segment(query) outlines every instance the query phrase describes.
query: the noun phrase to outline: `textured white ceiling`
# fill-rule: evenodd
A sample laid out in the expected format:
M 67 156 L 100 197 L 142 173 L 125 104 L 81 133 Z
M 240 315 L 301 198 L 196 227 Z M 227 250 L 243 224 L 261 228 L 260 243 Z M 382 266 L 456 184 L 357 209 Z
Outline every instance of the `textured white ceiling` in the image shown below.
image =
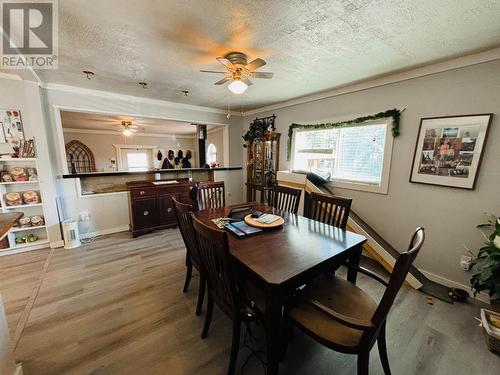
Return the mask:
M 45 82 L 59 83 L 191 104 L 225 108 L 229 100 L 234 110 L 254 108 L 325 90 L 368 78 L 498 46 L 500 42 L 500 0 L 281 0 L 265 1 L 223 0 L 214 1 L 202 0 L 153 0 L 145 1 L 101 0 L 59 0 L 59 71 L 38 71 Z M 233 50 L 245 52 L 250 58 L 263 57 L 269 64 L 260 70 L 275 72 L 273 80 L 257 80 L 242 96 L 230 95 L 226 86 L 213 86 L 218 76 L 200 73 L 199 69 L 220 69 L 215 57 Z M 81 72 L 86 69 L 96 72 L 94 80 L 88 81 Z M 137 85 L 137 81 L 147 81 L 150 86 L 146 91 Z M 188 98 L 181 95 L 180 90 L 190 90 Z
M 150 133 L 155 134 L 196 135 L 196 126 L 189 123 L 177 121 L 152 118 L 145 118 L 120 115 L 103 114 L 83 112 L 65 111 L 61 111 L 61 119 L 63 128 L 67 128 L 83 130 L 98 130 L 115 131 L 119 132 L 124 129 L 121 125 L 121 121 L 130 121 L 135 125 L 140 126 L 140 132 L 144 134 Z M 216 127 L 208 124 L 207 129 L 209 130 Z

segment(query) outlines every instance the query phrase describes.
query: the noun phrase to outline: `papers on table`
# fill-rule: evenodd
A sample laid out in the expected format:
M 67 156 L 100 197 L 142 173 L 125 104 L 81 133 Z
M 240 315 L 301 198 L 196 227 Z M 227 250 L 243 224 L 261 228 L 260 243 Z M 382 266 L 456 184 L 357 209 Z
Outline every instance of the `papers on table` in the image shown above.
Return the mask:
M 212 219 L 211 221 L 220 229 L 224 229 L 224 228 L 226 224 L 231 222 L 235 220 L 234 219 L 226 217 L 222 217 L 220 218 Z
M 280 219 L 280 216 L 275 215 L 271 214 L 264 214 L 255 219 L 254 220 L 260 223 L 265 224 L 270 224 Z
M 176 184 L 179 182 L 175 180 L 167 180 L 165 181 L 159 181 L 151 182 L 155 185 L 161 185 L 172 184 Z

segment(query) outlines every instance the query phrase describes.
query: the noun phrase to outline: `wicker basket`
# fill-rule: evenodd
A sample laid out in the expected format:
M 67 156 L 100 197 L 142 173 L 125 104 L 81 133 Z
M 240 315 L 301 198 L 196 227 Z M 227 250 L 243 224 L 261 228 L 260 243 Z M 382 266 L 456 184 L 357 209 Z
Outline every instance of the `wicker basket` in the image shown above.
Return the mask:
M 490 351 L 500 355 L 500 329 L 493 326 L 490 322 L 489 317 L 494 316 L 500 318 L 500 313 L 495 312 L 490 310 L 481 309 L 481 319 L 483 330 L 485 337 L 487 346 Z

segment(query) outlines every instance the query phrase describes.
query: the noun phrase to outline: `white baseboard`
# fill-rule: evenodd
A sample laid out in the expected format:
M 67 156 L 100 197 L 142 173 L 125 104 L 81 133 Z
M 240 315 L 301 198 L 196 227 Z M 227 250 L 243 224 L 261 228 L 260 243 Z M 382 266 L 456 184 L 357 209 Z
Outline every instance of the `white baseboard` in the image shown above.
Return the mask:
M 94 231 L 89 233 L 81 234 L 81 238 L 84 239 L 93 237 L 98 236 L 111 234 L 120 232 L 129 231 L 129 227 L 128 225 L 126 226 L 122 226 Z
M 63 247 L 64 245 L 64 241 L 62 240 L 57 240 L 59 241 L 54 241 L 49 243 L 50 248 L 56 248 Z
M 459 288 L 464 290 L 468 292 L 471 297 L 474 298 L 473 292 L 470 286 L 464 285 L 445 278 L 427 271 L 419 269 L 426 277 L 432 281 L 436 282 L 445 286 L 452 288 Z M 488 304 L 490 303 L 488 294 L 481 292 L 475 298 L 480 301 Z

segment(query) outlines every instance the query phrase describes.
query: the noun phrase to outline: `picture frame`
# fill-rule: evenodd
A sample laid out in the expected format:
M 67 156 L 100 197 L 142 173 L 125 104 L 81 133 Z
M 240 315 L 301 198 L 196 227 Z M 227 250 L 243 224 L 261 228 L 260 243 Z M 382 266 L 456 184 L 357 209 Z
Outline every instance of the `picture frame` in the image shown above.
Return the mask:
M 25 139 L 24 129 L 21 115 L 21 111 L 16 109 L 0 109 L 0 143 L 8 143 L 14 146 L 19 146 L 21 140 Z
M 414 153 L 409 182 L 474 190 L 476 184 L 490 125 L 493 117 L 493 113 L 477 114 L 421 118 Z

